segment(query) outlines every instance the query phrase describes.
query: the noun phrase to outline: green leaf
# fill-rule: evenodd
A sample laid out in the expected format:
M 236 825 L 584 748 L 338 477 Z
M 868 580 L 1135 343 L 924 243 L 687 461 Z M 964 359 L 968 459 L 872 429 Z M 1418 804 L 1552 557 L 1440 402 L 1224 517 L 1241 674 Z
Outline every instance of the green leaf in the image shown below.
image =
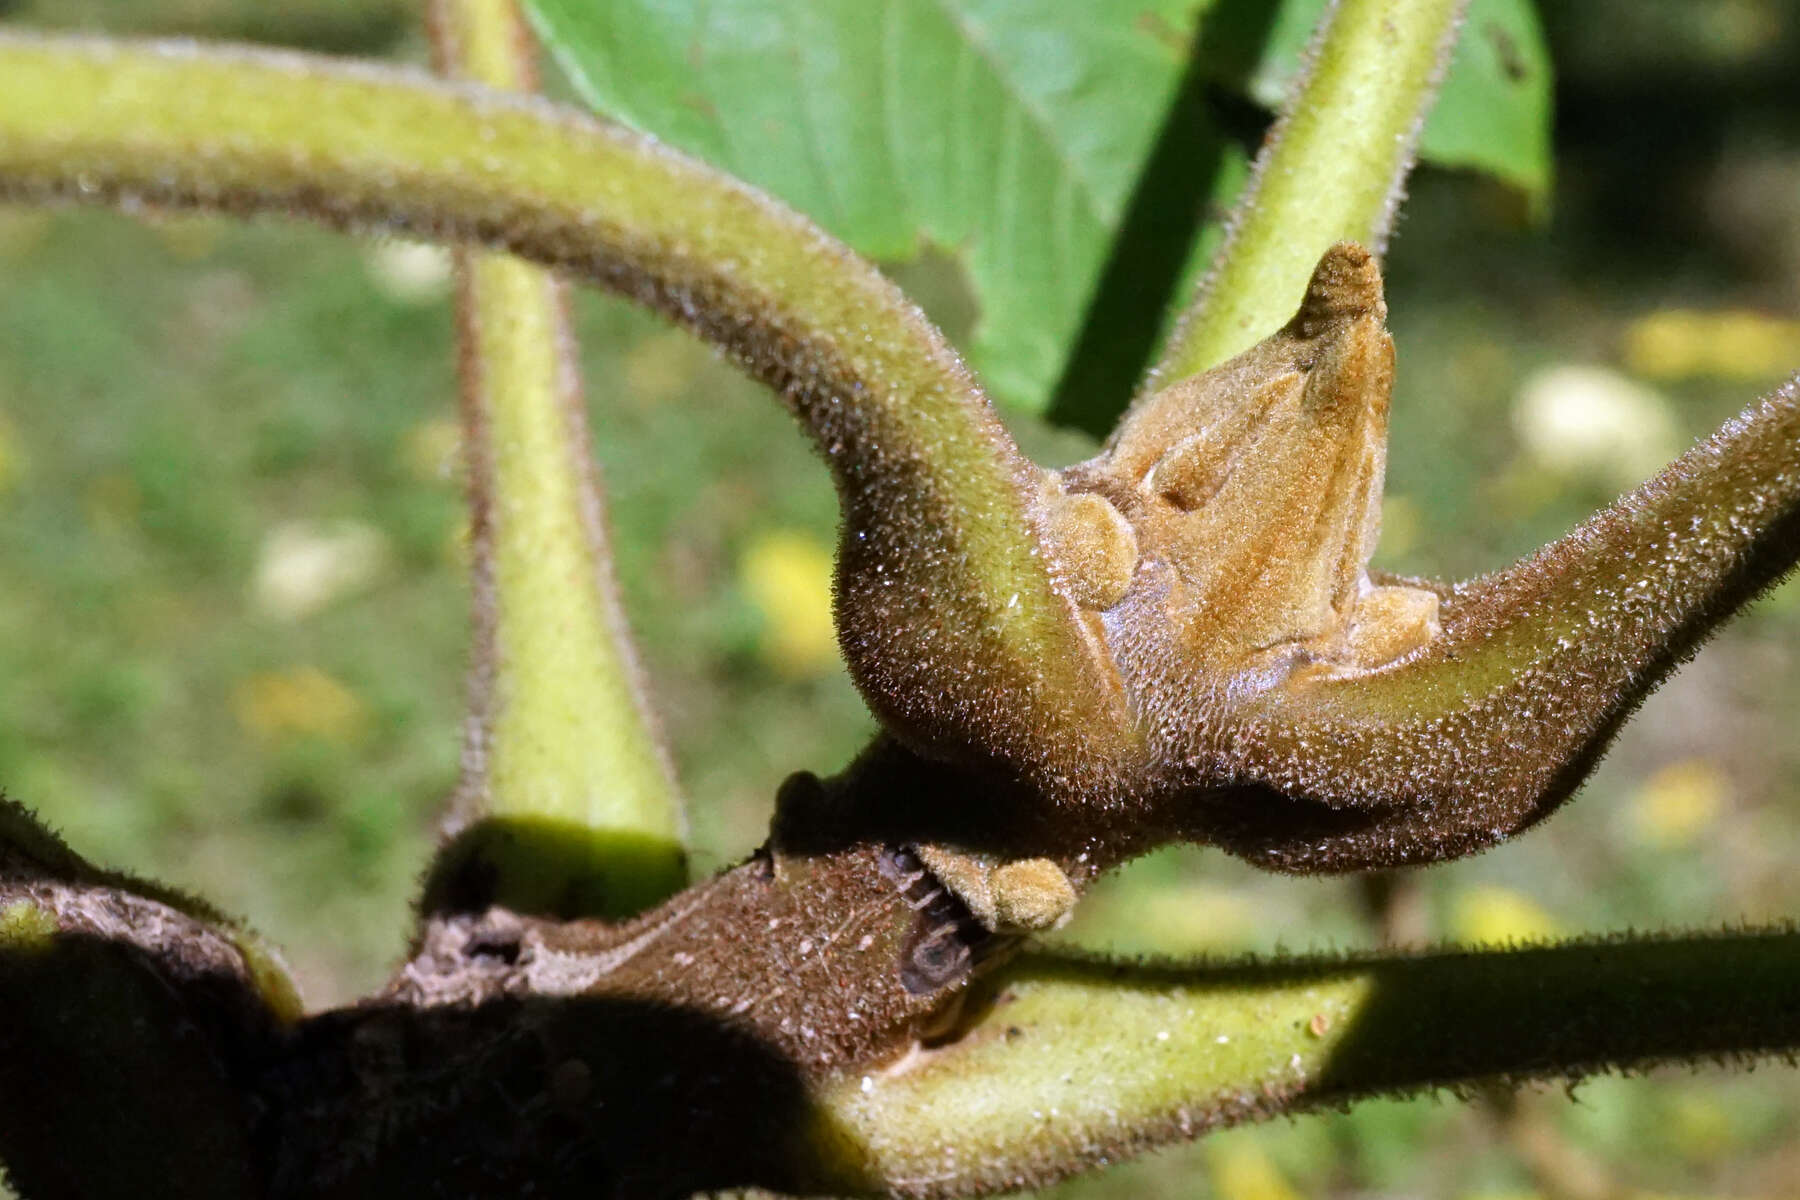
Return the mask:
M 537 27 L 588 103 L 778 195 L 869 257 L 907 259 L 927 241 L 960 253 L 981 315 L 967 352 L 993 392 L 1013 406 L 1104 429 L 1097 415 L 1116 412 L 1147 346 L 1170 294 L 1164 274 L 1141 264 L 1171 258 L 1193 276 L 1192 224 L 1159 184 L 1154 156 L 1177 150 L 1201 175 L 1204 196 L 1231 150 L 1206 119 L 1180 103 L 1210 82 L 1236 88 L 1273 108 L 1284 99 L 1326 0 L 1097 0 L 1079 4 L 1022 6 L 995 0 L 827 0 L 803 5 L 770 5 L 754 0 L 529 0 Z M 1487 171 L 1522 189 L 1541 212 L 1549 182 L 1550 74 L 1531 0 L 1473 0 L 1466 35 L 1420 146 L 1427 160 Z
M 1448 76 L 1421 137 L 1420 155 L 1442 166 L 1471 168 L 1489 173 L 1524 192 L 1536 217 L 1546 213 L 1552 179 L 1551 139 L 1552 75 L 1547 47 L 1531 0 L 1474 0 Z
M 1044 407 L 1061 376 L 1138 180 L 1182 77 L 1197 0 L 1090 0 L 1080 4 L 1018 5 L 996 0 L 831 0 L 802 5 L 743 0 L 531 0 L 537 27 L 586 99 L 597 108 L 688 150 L 784 199 L 865 254 L 887 260 L 906 258 L 928 241 L 960 252 L 982 313 L 968 353 L 988 385 L 1005 401 L 1034 411 Z M 1203 131 L 1191 153 L 1217 154 L 1219 141 Z
M 1484 171 L 1523 191 L 1536 214 L 1544 211 L 1551 182 L 1552 75 L 1545 40 L 1532 0 L 1472 0 L 1451 66 L 1420 138 L 1420 159 L 1439 165 Z M 1280 108 L 1300 74 L 1302 55 L 1329 0 L 1282 0 L 1273 13 L 1247 0 L 1222 0 L 1210 14 L 1203 67 L 1210 77 L 1269 108 Z

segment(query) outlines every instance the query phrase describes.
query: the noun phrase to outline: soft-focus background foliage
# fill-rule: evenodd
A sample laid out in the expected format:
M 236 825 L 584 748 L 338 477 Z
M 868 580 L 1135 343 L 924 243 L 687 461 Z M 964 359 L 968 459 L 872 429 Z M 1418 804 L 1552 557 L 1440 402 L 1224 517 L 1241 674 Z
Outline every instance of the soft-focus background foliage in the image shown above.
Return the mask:
M 42 812 L 84 854 L 204 893 L 284 944 L 315 1006 L 373 987 L 399 952 L 434 813 L 455 777 L 466 621 L 446 256 L 404 243 L 362 243 L 278 224 L 0 210 L 0 786 Z M 1558 78 L 1557 187 L 1545 227 L 1501 183 L 1429 169 L 1418 174 L 1387 264 L 1400 373 L 1381 564 L 1402 571 L 1461 576 L 1499 565 L 1568 526 L 1800 365 L 1800 10 L 1776 0 L 1593 0 L 1545 11 Z M 1210 851 L 1162 853 L 1105 885 L 1062 938 L 1130 953 L 1270 951 L 1766 921 L 1800 914 L 1800 737 L 1800 585 L 1791 583 L 1751 611 L 1651 701 L 1578 801 L 1540 830 L 1483 858 L 1376 883 L 1260 876 Z M 834 508 L 824 475 L 774 405 L 687 337 L 591 294 L 578 303 L 598 452 L 607 472 L 625 592 L 693 812 L 697 869 L 726 866 L 760 840 L 775 785 L 788 770 L 841 765 L 870 729 L 833 653 L 826 601 Z M 1473 1103 L 1367 1103 L 1351 1114 L 1229 1134 L 1066 1188 L 1059 1195 L 1571 1197 L 1791 1195 L 1800 1168 L 1800 1075 L 1673 1073 Z M 424 58 L 412 4 L 391 0 L 13 0 L 8 21 L 123 32 L 209 32 L 379 57 Z M 978 315 L 953 263 L 935 258 L 896 272 L 960 339 Z M 1091 442 L 1022 425 L 1019 438 L 1046 461 L 1079 458 Z M 1260 115 L 1239 103 L 1237 136 L 1254 139 Z

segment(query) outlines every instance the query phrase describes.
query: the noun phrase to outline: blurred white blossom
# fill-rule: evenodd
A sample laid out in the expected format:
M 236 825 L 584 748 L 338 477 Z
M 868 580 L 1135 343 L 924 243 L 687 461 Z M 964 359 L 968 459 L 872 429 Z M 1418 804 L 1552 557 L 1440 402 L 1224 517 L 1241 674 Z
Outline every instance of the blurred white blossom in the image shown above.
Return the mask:
M 353 521 L 326 523 L 293 520 L 274 527 L 261 544 L 253 586 L 254 605 L 259 612 L 279 620 L 295 622 L 370 584 L 387 565 L 390 555 L 386 537 L 373 526 Z
M 1587 476 L 1620 488 L 1635 485 L 1665 465 L 1680 449 L 1681 441 L 1667 402 L 1661 394 L 1613 370 L 1598 366 L 1558 365 L 1528 376 L 1515 403 L 1514 424 L 1527 456 L 1535 465 L 1562 474 Z
M 452 259 L 450 252 L 441 246 L 404 240 L 388 240 L 376 243 L 370 249 L 367 261 L 369 274 L 380 291 L 390 299 L 403 303 L 426 303 L 440 299 L 447 294 L 451 283 Z

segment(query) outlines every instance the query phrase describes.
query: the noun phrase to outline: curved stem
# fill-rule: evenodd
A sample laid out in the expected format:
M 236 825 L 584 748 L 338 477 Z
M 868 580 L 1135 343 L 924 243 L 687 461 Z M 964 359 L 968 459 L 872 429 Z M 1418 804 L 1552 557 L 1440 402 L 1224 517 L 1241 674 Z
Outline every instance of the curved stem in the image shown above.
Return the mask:
M 617 595 L 597 467 L 592 457 L 565 288 L 549 272 L 505 255 L 459 249 L 457 263 L 462 414 L 471 516 L 475 648 L 462 778 L 454 819 L 463 827 L 435 880 L 482 878 L 481 896 L 458 896 L 461 903 L 500 903 L 515 911 L 626 917 L 672 894 L 686 884 L 680 796 L 656 733 Z M 534 89 L 533 44 L 513 0 L 433 0 L 431 27 L 441 73 L 499 88 Z M 451 897 L 431 894 L 427 911 Z
M 1018 454 L 961 360 L 915 308 L 875 270 L 803 219 L 756 192 L 639 135 L 535 100 L 431 82 L 409 73 L 257 52 L 1 36 L 0 195 L 297 214 L 335 224 L 484 242 L 546 265 L 566 267 L 668 314 L 731 353 L 784 398 L 832 465 L 845 512 L 839 603 L 862 606 L 843 638 L 847 660 L 872 703 L 926 743 L 968 715 L 983 746 L 1006 761 L 1030 761 L 1045 741 L 1073 748 L 1058 777 L 1095 774 L 1094 761 L 1117 750 L 1118 702 L 1050 565 L 1032 504 L 1040 473 Z
M 1289 106 L 1268 137 L 1231 222 L 1228 239 L 1146 383 L 1145 392 L 1203 371 L 1246 349 L 1282 325 L 1292 313 L 1319 255 L 1337 241 L 1355 241 L 1382 253 L 1420 132 L 1447 65 L 1466 0 L 1340 0 L 1315 39 L 1308 67 Z
M 1642 486 L 1522 562 L 1446 591 L 1440 611 L 1443 632 L 1423 649 L 1386 667 L 1343 675 L 1304 676 L 1250 698 L 1232 715 L 1230 771 L 1309 802 L 1286 802 L 1255 792 L 1224 796 L 1213 809 L 1193 816 L 1198 836 L 1274 869 L 1335 873 L 1452 858 L 1492 845 L 1545 817 L 1581 783 L 1631 710 L 1713 631 L 1800 561 L 1800 381 L 1799 377 L 1750 407 Z
M 1252 961 L 1187 967 L 1130 965 L 1033 955 L 1001 969 L 982 999 L 987 1005 L 960 1040 L 885 1071 L 848 1077 L 822 1090 L 810 1137 L 812 1185 L 829 1194 L 963 1196 L 1038 1185 L 1151 1146 L 1187 1140 L 1210 1129 L 1343 1103 L 1361 1097 L 1461 1086 L 1484 1080 L 1566 1079 L 1668 1063 L 1794 1054 L 1800 1047 L 1800 932 L 1778 929 L 1674 938 L 1637 938 L 1488 952 L 1449 950 L 1365 960 Z

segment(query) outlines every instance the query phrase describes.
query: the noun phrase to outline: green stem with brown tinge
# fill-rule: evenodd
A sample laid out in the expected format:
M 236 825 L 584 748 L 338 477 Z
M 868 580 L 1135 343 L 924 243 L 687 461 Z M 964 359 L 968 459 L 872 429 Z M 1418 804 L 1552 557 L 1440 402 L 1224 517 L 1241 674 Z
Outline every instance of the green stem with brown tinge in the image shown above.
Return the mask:
M 986 986 L 979 1015 L 959 1041 L 894 1069 L 844 1077 L 820 1092 L 811 1134 L 811 1182 L 829 1194 L 960 1197 L 1034 1186 L 1151 1146 L 1188 1139 L 1209 1129 L 1380 1096 L 1493 1080 L 1560 1079 L 1681 1062 L 1793 1055 L 1800 1047 L 1800 933 L 1778 929 L 1662 939 L 1607 940 L 1499 951 L 1449 950 L 1376 959 L 1271 961 L 1192 966 L 1144 966 L 1032 956 L 1005 967 Z
M 1357 870 L 1457 858 L 1498 842 L 1546 816 L 1579 785 L 1632 709 L 1732 614 L 1794 568 L 1800 557 L 1800 383 L 1799 377 L 1747 409 L 1646 483 L 1558 540 L 1504 571 L 1444 590 L 1441 633 L 1419 651 L 1372 671 L 1301 678 L 1251 697 L 1234 712 L 1226 767 L 1238 780 L 1256 780 L 1289 797 L 1254 796 L 1207 815 L 1201 837 L 1269 867 L 1308 873 Z
M 613 578 L 602 494 L 591 451 L 564 285 L 545 270 L 505 255 L 459 249 L 457 263 L 463 429 L 469 480 L 475 608 L 471 709 L 456 818 L 462 832 L 448 853 L 459 871 L 476 871 L 485 881 L 483 899 L 520 911 L 625 917 L 679 890 L 686 882 L 681 804 L 670 765 L 658 742 Z M 435 0 L 431 24 L 440 73 L 498 88 L 533 90 L 532 42 L 513 0 Z
M 1413 157 L 1418 135 L 1448 63 L 1466 0 L 1339 0 L 1311 50 L 1309 65 L 1256 161 L 1255 172 L 1231 220 L 1229 237 L 1146 383 L 1146 392 L 1208 369 L 1246 349 L 1282 325 L 1293 312 L 1318 257 L 1333 243 L 1352 240 L 1382 253 Z
M 0 198 L 70 199 L 303 215 L 334 224 L 483 242 L 546 265 L 566 267 L 667 314 L 724 348 L 783 397 L 828 458 L 846 511 L 839 580 L 840 626 L 850 670 L 876 707 L 926 745 L 968 713 L 983 747 L 1003 761 L 1030 766 L 1045 742 L 1067 748 L 1056 776 L 1089 781 L 1122 753 L 1118 700 L 1053 570 L 1032 506 L 1041 473 L 1017 452 L 958 355 L 888 280 L 807 221 L 757 192 L 640 135 L 537 100 L 428 81 L 411 73 L 263 52 L 1 36 Z M 981 667 L 946 673 L 945 660 Z

